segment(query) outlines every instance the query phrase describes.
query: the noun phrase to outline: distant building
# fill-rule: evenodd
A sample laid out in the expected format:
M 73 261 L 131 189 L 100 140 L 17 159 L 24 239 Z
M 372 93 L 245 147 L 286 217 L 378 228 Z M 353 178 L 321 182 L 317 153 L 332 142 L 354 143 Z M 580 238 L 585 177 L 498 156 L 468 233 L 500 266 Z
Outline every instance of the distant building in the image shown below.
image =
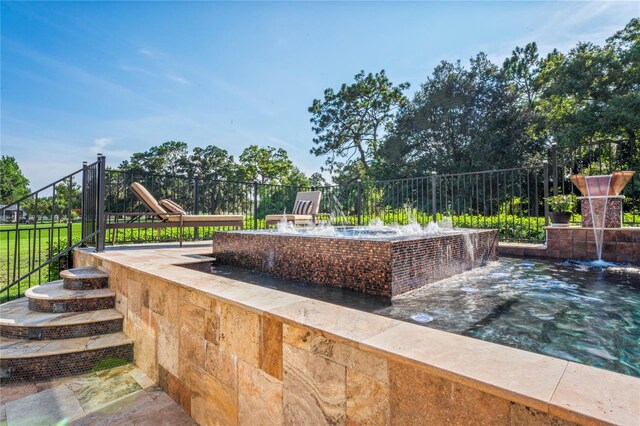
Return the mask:
M 13 205 L 5 209 L 5 205 L 0 205 L 0 222 L 15 222 L 20 219 L 28 218 L 28 216 L 22 208 L 21 208 L 18 213 L 17 206 Z

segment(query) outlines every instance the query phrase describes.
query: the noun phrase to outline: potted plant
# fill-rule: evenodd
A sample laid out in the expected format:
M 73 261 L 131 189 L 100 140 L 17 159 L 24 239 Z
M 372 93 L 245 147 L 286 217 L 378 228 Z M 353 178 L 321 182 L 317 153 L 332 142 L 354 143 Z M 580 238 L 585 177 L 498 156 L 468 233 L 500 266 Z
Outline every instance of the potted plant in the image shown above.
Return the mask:
M 576 204 L 576 196 L 572 194 L 567 195 L 558 195 L 545 198 L 549 208 L 552 226 L 568 226 L 570 222 L 573 210 Z

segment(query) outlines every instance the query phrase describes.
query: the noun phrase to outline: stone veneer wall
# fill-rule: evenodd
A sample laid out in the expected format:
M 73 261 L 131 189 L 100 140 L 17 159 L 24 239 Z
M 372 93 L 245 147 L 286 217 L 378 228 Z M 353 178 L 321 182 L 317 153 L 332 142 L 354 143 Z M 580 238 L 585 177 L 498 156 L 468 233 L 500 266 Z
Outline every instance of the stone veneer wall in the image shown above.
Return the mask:
M 635 395 L 640 393 L 640 380 L 626 376 L 369 314 L 166 264 L 179 261 L 165 253 L 157 255 L 129 251 L 99 254 L 76 251 L 76 265 L 96 266 L 110 274 L 110 286 L 116 293 L 116 308 L 125 315 L 125 331 L 135 342 L 135 363 L 154 380 L 201 425 L 322 425 L 456 424 L 479 425 L 545 425 L 598 424 L 605 421 L 614 424 L 631 424 L 640 416 Z
M 349 288 L 369 294 L 391 297 L 422 286 L 482 265 L 491 260 L 497 260 L 498 230 L 470 230 L 465 234 L 448 234 L 393 240 L 378 240 L 276 235 L 263 233 L 235 232 L 218 232 L 213 235 L 213 255 L 219 264 L 229 264 L 276 275 L 289 279 L 297 279 L 320 284 Z
M 601 220 L 603 212 L 605 215 L 605 228 L 619 228 L 622 226 L 623 210 L 623 201 L 624 197 L 620 196 L 613 196 L 606 199 L 600 198 L 589 199 L 585 197 L 579 197 L 581 205 L 582 219 L 581 224 L 582 226 L 591 228 L 593 225 L 593 219 L 591 213 L 592 207 L 596 215 L 596 221 Z M 599 228 L 602 225 L 601 222 L 596 224 Z M 605 204 L 606 206 L 606 214 L 605 211 Z

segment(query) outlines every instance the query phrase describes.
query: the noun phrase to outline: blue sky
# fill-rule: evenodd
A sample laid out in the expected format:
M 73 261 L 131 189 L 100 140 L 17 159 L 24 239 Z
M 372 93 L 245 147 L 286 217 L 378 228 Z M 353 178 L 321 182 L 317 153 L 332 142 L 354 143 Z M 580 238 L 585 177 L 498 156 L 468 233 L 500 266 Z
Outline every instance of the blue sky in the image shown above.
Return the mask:
M 191 146 L 218 145 L 237 157 L 250 143 L 285 148 L 296 165 L 309 174 L 319 170 L 324 160 L 309 154 L 313 136 L 307 110 L 313 99 L 321 97 L 325 88 L 351 81 L 359 70 L 374 72 L 384 68 L 393 83 L 411 82 L 410 96 L 441 60 L 467 59 L 482 50 L 500 64 L 515 46 L 535 40 L 544 54 L 555 47 L 565 52 L 578 41 L 590 41 L 599 44 L 635 16 L 640 16 L 640 2 L 342 2 L 338 3 L 234 2 L 59 2 L 28 3 L 1 2 L 1 154 L 15 156 L 34 189 L 79 168 L 83 160 L 92 161 L 98 151 L 107 155 L 108 165 L 116 166 L 130 155 L 169 140 L 183 140 Z

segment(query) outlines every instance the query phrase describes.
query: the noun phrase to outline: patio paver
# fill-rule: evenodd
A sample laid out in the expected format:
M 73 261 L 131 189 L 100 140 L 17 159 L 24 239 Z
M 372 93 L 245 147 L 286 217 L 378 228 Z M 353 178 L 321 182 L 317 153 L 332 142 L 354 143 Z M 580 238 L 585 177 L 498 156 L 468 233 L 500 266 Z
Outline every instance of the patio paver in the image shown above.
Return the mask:
M 63 420 L 73 425 L 105 425 L 109 424 L 128 425 L 195 425 L 194 421 L 158 386 L 133 364 L 128 364 L 117 368 L 46 382 L 9 385 L 2 386 L 0 401 L 0 425 L 14 426 L 27 425 L 54 425 Z

